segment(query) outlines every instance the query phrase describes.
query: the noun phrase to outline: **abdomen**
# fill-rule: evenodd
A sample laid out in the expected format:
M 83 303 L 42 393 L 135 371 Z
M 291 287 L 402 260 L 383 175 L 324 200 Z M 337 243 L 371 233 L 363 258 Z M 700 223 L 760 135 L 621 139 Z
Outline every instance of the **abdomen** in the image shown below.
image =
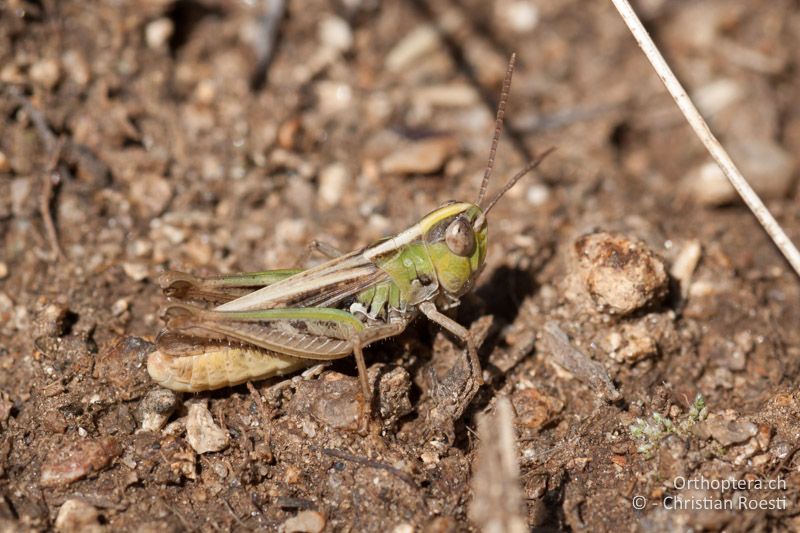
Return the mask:
M 207 346 L 201 353 L 176 357 L 165 354 L 158 350 L 149 355 L 147 363 L 148 372 L 153 380 L 162 386 L 176 391 L 193 392 L 212 390 L 243 383 L 247 381 L 264 379 L 289 373 L 308 366 L 314 361 L 259 349 L 254 347 L 234 346 Z

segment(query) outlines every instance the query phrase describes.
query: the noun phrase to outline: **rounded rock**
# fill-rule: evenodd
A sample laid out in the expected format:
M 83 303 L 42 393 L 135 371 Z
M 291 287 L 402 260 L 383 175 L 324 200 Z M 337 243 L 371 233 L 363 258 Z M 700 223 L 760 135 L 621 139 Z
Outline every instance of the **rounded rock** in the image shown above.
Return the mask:
M 574 260 L 574 273 L 580 281 L 580 286 L 590 297 L 599 309 L 609 314 L 625 315 L 648 306 L 656 304 L 664 298 L 668 290 L 668 276 L 663 262 L 643 243 L 629 239 L 623 235 L 605 232 L 598 232 L 578 237 L 573 246 Z

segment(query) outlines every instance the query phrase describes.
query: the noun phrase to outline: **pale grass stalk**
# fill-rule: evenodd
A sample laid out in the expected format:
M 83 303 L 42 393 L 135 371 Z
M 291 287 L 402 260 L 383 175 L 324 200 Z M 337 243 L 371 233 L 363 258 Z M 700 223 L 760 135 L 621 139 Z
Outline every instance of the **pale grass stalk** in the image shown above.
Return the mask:
M 631 6 L 628 0 L 612 0 L 612 1 L 644 53 L 694 131 L 743 200 L 753 213 L 796 272 L 800 277 L 800 253 L 796 247 L 737 168 L 728 154 L 710 130 L 707 124 L 668 65 Z

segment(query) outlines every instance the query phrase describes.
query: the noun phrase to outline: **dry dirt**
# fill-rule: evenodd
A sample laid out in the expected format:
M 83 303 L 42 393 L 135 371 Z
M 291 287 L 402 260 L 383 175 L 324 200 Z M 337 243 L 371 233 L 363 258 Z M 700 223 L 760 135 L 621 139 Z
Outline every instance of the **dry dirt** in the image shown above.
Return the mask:
M 46 530 L 64 530 L 186 531 L 191 530 L 462 531 L 478 528 L 468 511 L 475 490 L 476 414 L 493 410 L 499 396 L 510 396 L 515 413 L 523 515 L 530 527 L 582 531 L 709 529 L 754 531 L 798 529 L 800 418 L 800 283 L 748 211 L 725 188 L 609 2 L 535 0 L 290 0 L 278 18 L 264 17 L 265 2 L 226 0 L 5 0 L 0 5 L 0 518 L 3 531 Z M 364 437 L 351 429 L 359 411 L 354 362 L 345 358 L 315 377 L 268 381 L 184 397 L 158 396 L 143 364 L 160 327 L 158 273 L 168 268 L 208 274 L 294 266 L 314 238 L 348 251 L 406 227 L 447 199 L 475 199 L 488 152 L 500 86 L 511 51 L 519 56 L 492 188 L 550 145 L 558 149 L 491 212 L 488 267 L 456 317 L 486 339 L 480 351 L 488 381 L 462 417 L 449 427 L 438 400 L 437 380 L 464 357 L 460 345 L 420 319 L 403 335 L 367 350 L 373 378 L 379 377 L 383 421 Z M 641 1 L 636 5 L 668 59 L 794 241 L 800 241 L 800 216 L 795 154 L 800 153 L 800 6 L 794 1 Z M 719 501 L 734 496 L 711 488 L 688 491 L 675 480 L 707 478 L 786 480 L 779 488 L 743 491 L 753 501 L 785 501 L 785 510 L 667 510 L 664 497 Z M 207 414 L 201 434 L 187 426 L 187 412 Z M 607 231 L 586 255 L 586 235 Z M 637 494 L 649 500 L 644 509 L 633 509 Z M 222 451 L 197 454 L 202 444 Z

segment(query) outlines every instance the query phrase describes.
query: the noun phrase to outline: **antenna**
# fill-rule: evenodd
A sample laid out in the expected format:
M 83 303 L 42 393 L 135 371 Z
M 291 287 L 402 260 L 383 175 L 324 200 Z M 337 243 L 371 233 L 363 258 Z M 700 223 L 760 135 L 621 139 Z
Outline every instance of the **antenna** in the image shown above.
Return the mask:
M 488 213 L 505 193 L 509 190 L 523 177 L 532 170 L 536 168 L 549 154 L 555 150 L 555 147 L 551 147 L 546 150 L 535 160 L 530 162 L 508 181 L 500 191 L 494 196 L 480 215 L 476 219 L 474 223 L 474 228 L 478 228 L 482 226 Z
M 510 87 L 516 60 L 516 53 L 512 53 L 507 69 L 503 84 L 497 111 L 494 135 L 486 168 L 479 192 L 476 204 L 480 206 L 485 196 L 488 186 L 489 179 L 491 175 L 495 159 L 498 144 L 502 129 L 506 105 L 508 98 Z

